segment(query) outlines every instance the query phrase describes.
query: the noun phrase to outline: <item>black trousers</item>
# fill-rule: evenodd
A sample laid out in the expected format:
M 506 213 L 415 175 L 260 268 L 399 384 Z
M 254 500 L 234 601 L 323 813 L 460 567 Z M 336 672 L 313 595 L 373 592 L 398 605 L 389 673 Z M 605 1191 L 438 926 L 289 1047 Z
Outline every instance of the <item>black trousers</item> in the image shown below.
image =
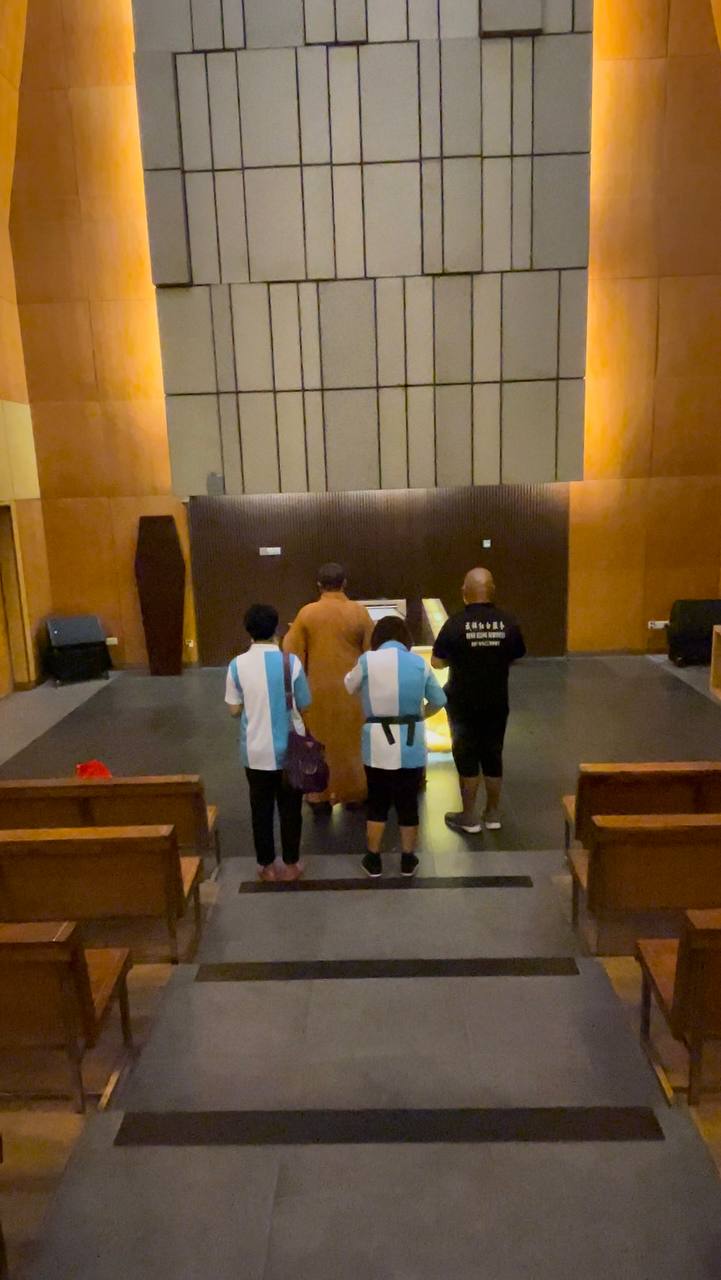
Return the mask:
M 391 808 L 395 807 L 400 827 L 417 827 L 419 823 L 418 795 L 424 772 L 424 768 L 403 768 L 395 770 L 388 770 L 365 766 L 368 785 L 367 820 L 373 822 L 386 822 Z
M 275 861 L 274 816 L 276 803 L 279 811 L 283 860 L 288 864 L 298 863 L 302 825 L 302 811 L 303 793 L 288 786 L 283 771 L 269 771 L 246 768 L 246 774 L 249 784 L 254 845 L 258 863 L 268 867 Z

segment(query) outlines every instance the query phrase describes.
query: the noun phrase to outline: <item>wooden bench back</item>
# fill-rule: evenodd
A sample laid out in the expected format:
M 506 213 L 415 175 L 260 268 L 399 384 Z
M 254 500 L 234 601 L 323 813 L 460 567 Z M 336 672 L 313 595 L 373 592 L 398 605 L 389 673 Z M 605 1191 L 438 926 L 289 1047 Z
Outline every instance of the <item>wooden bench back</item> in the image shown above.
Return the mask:
M 721 813 L 721 762 L 671 762 L 660 763 L 581 764 L 579 772 L 576 800 L 576 837 L 586 849 L 591 833 L 591 821 L 594 816 L 616 814 Z
M 721 814 L 667 815 L 594 816 L 589 847 L 588 886 L 588 908 L 594 915 L 604 910 L 645 911 L 721 907 Z
M 5 921 L 74 920 L 94 920 L 116 917 L 167 917 L 169 903 L 181 914 L 184 894 L 176 836 L 172 826 L 58 829 L 31 831 L 0 831 L 0 919 Z
M 73 778 L 67 779 L 0 781 L 0 831 L 59 827 L 70 828 L 85 826 L 101 827 L 114 826 L 171 825 L 175 827 L 179 844 L 203 853 L 209 844 L 206 801 L 202 779 L 196 775 L 77 780 Z
M 705 1037 L 721 1037 L 721 910 L 688 911 L 680 937 L 671 1018 L 671 1029 L 678 1038 L 685 1036 L 693 1026 Z
M 89 976 L 79 927 L 73 923 L 48 923 L 44 924 L 0 925 L 0 1048 L 64 1047 L 71 1036 L 80 1035 L 91 1046 L 98 1035 Z

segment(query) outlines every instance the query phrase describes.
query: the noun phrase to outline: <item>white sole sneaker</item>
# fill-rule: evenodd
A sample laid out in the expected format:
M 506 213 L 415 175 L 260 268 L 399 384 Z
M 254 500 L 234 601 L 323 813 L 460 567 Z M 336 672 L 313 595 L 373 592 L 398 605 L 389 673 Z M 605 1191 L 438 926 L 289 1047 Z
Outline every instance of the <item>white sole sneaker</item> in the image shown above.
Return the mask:
M 500 817 L 495 816 L 488 819 L 484 817 L 484 823 L 486 830 L 494 831 L 502 829 L 502 822 Z
M 449 829 L 468 834 L 478 834 L 482 832 L 483 828 L 481 823 L 466 825 L 459 821 L 455 820 L 453 816 L 446 814 L 444 820 Z

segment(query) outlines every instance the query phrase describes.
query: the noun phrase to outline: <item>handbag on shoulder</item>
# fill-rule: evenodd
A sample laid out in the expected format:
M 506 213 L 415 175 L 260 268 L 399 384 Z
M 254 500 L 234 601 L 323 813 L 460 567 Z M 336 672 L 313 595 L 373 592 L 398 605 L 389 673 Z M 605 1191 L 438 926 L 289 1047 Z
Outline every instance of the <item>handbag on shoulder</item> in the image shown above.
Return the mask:
M 283 659 L 286 705 L 290 718 L 290 725 L 285 770 L 286 779 L 291 787 L 305 794 L 312 793 L 322 793 L 328 787 L 329 773 L 324 746 L 307 731 L 304 735 L 298 733 L 294 726 L 293 719 L 294 702 L 292 684 L 291 660 L 289 654 L 283 653 Z

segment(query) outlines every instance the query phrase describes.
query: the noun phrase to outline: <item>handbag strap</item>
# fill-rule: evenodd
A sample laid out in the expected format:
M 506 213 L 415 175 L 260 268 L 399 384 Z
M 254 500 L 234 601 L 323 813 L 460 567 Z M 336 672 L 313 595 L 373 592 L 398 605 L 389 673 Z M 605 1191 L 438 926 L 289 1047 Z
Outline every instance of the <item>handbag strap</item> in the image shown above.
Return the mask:
M 282 656 L 283 658 L 284 682 L 286 702 L 287 711 L 292 713 L 293 709 L 293 694 L 292 683 L 291 660 L 289 653 L 283 652 Z

